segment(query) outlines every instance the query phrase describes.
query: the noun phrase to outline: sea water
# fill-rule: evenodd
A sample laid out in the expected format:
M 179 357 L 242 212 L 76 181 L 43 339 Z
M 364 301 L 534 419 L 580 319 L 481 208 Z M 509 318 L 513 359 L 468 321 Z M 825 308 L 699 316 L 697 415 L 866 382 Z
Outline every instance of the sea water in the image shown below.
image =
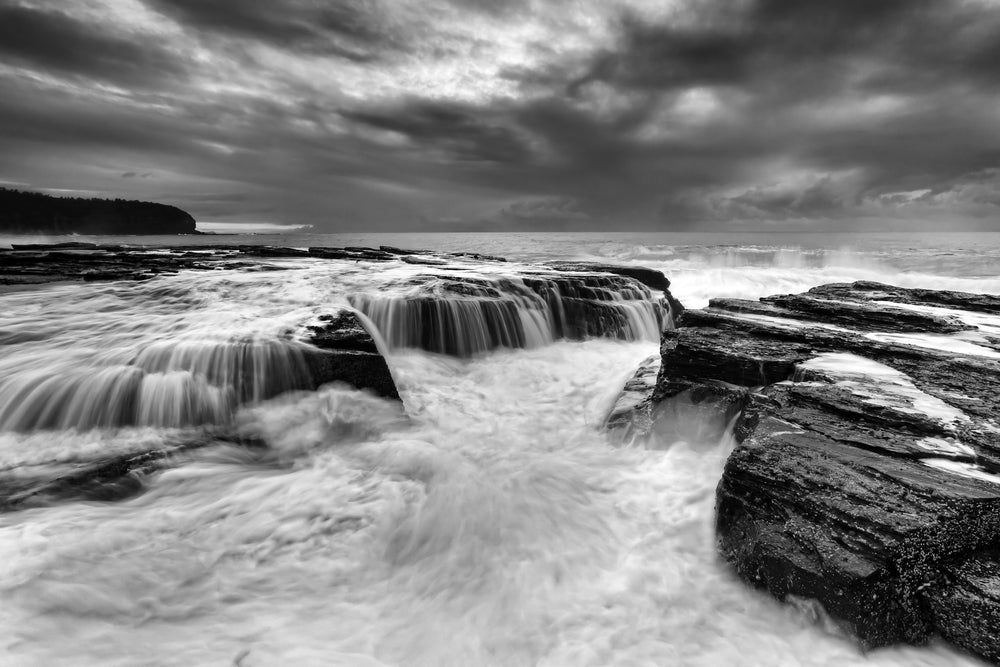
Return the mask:
M 599 428 L 635 364 L 657 350 L 655 335 L 635 340 L 540 341 L 524 349 L 500 349 L 463 359 L 389 345 L 386 353 L 406 409 L 344 386 L 225 398 L 201 421 L 226 418 L 269 443 L 267 451 L 221 446 L 194 451 L 180 464 L 147 477 L 145 493 L 117 503 L 65 502 L 0 514 L 0 665 L 948 665 L 977 663 L 941 644 L 861 652 L 813 607 L 782 605 L 742 584 L 714 554 L 713 493 L 732 443 L 722 424 L 676 430 L 675 440 L 620 447 Z M 297 259 L 262 261 L 279 270 L 186 272 L 145 282 L 65 284 L 0 294 L 0 413 L 25 396 L 10 389 L 13 380 L 76 397 L 83 406 L 43 425 L 8 422 L 0 434 L 0 466 L 4 475 L 30 474 L 183 440 L 192 430 L 171 406 L 210 370 L 182 361 L 238 342 L 267 359 L 267 345 L 363 294 L 384 294 L 394 273 L 427 268 Z M 1000 235 L 863 236 L 845 239 L 820 235 L 386 235 L 190 237 L 182 243 L 261 243 L 296 246 L 389 245 L 504 255 L 516 262 L 574 259 L 644 265 L 664 270 L 684 305 L 698 308 L 715 296 L 755 297 L 857 279 L 933 288 L 1000 293 Z M 143 360 L 159 380 L 140 423 L 80 421 L 128 392 L 112 382 L 102 402 L 88 401 L 85 391 Z M 100 240 L 135 244 L 167 241 L 132 237 Z

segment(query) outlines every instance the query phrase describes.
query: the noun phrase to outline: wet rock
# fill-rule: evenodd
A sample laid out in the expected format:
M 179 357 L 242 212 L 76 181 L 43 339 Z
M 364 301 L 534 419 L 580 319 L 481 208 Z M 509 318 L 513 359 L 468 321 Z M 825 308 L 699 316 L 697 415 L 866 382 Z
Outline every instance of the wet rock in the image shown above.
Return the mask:
M 281 258 L 288 257 L 306 257 L 310 256 L 310 252 L 306 250 L 296 248 L 265 246 L 241 246 L 239 249 L 241 253 L 248 256 L 263 257 L 277 257 Z
M 399 259 L 405 263 L 418 265 L 441 266 L 447 265 L 447 261 L 428 257 L 410 256 L 401 256 Z
M 447 255 L 454 257 L 469 258 L 478 261 L 501 262 L 507 262 L 506 258 L 498 256 L 486 254 L 465 252 L 452 252 Z
M 967 324 L 954 317 L 945 315 L 935 315 L 907 310 L 891 305 L 883 305 L 870 302 L 857 303 L 820 297 L 809 294 L 767 296 L 759 301 L 735 299 L 711 299 L 709 308 L 732 312 L 823 323 L 873 331 L 890 332 L 949 333 L 976 329 L 973 325 Z
M 360 389 L 368 389 L 380 396 L 399 400 L 400 396 L 386 361 L 378 349 L 374 339 L 355 314 L 347 310 L 334 315 L 320 315 L 321 324 L 307 327 L 309 331 L 308 342 L 316 349 L 306 352 L 306 362 L 316 387 L 331 382 L 344 382 Z
M 855 300 L 896 302 L 977 312 L 1000 314 L 1000 296 L 952 291 L 914 288 L 903 288 L 870 281 L 859 281 L 852 283 L 839 283 L 820 286 L 810 290 L 809 294 L 832 298 L 846 298 Z
M 618 437 L 625 442 L 631 441 L 637 433 L 649 432 L 651 415 L 650 407 L 661 362 L 660 355 L 654 355 L 642 361 L 634 374 L 625 384 L 620 395 L 605 420 L 605 427 L 618 433 Z
M 549 265 L 562 271 L 594 273 L 592 272 L 608 273 L 633 279 L 653 290 L 663 291 L 664 306 L 670 311 L 672 320 L 678 318 L 684 310 L 683 304 L 672 295 L 669 289 L 670 281 L 661 271 L 645 267 L 616 265 L 597 263 L 567 262 L 550 262 Z
M 578 340 L 599 337 L 633 340 L 657 337 L 664 326 L 672 325 L 671 309 L 641 283 L 629 277 L 595 273 L 566 274 L 535 270 L 513 269 L 508 274 L 486 277 L 440 272 L 417 275 L 394 287 L 400 288 L 390 295 L 364 294 L 351 296 L 352 305 L 371 319 L 391 348 L 418 348 L 449 355 L 466 357 L 501 347 L 520 348 L 541 345 L 560 339 Z
M 732 299 L 713 300 L 708 309 L 684 312 L 676 330 L 664 332 L 656 387 L 630 411 L 620 411 L 612 425 L 633 424 L 635 432 L 661 433 L 665 422 L 681 423 L 675 408 L 681 399 L 713 407 L 721 417 L 735 418 L 738 444 L 728 460 L 716 495 L 718 550 L 745 581 L 787 601 L 812 601 L 865 646 L 924 642 L 936 635 L 1000 663 L 1000 559 L 1000 363 L 986 333 L 977 329 L 994 310 L 994 297 L 858 283 L 818 287 L 803 295 L 782 295 L 755 302 Z M 894 304 L 918 306 L 905 311 Z
M 363 326 L 355 314 L 348 311 L 343 311 L 336 315 L 321 315 L 318 319 L 322 324 L 309 326 L 308 329 L 311 333 L 309 340 L 311 344 L 322 349 L 342 351 L 346 350 L 379 353 L 376 344 L 372 336 Z
M 944 638 L 969 649 L 996 663 L 1000 663 L 1000 651 L 996 637 L 996 630 L 1000 625 L 1000 551 L 996 547 L 944 562 L 942 569 L 944 573 L 943 584 L 929 587 L 924 596 L 928 601 L 935 626 Z
M 568 271 L 592 273 L 597 272 L 609 273 L 633 278 L 652 289 L 664 291 L 669 291 L 670 281 L 661 271 L 640 266 L 617 265 L 598 263 L 576 262 L 559 261 L 547 263 L 551 267 L 564 271 Z
M 396 255 L 424 255 L 433 254 L 435 251 L 427 250 L 420 250 L 404 249 L 396 247 L 384 245 L 380 245 L 378 250 Z
M 310 247 L 308 250 L 309 255 L 319 258 L 328 259 L 341 259 L 359 261 L 363 260 L 368 261 L 384 261 L 391 260 L 396 258 L 394 254 L 371 248 L 352 247 L 342 248 L 316 247 Z

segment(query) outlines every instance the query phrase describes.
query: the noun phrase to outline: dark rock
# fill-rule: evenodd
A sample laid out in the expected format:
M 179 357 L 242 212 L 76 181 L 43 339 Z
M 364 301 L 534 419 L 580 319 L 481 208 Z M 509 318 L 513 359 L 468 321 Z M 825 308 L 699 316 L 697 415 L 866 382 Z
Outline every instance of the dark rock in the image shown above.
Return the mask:
M 318 319 L 324 323 L 319 326 L 309 326 L 310 333 L 309 342 L 315 346 L 323 349 L 340 351 L 347 350 L 375 353 L 379 352 L 373 338 L 360 322 L 355 314 L 348 311 L 343 311 L 336 315 L 322 315 Z
M 802 295 L 782 295 L 767 297 L 758 302 L 735 299 L 711 299 L 709 308 L 734 312 L 792 319 L 799 319 L 862 330 L 891 332 L 951 333 L 976 329 L 973 325 L 966 324 L 953 317 L 927 314 L 868 302 L 856 303 L 806 294 Z
M 661 362 L 660 355 L 654 355 L 644 360 L 624 386 L 620 395 L 605 420 L 605 428 L 618 432 L 618 436 L 624 443 L 633 440 L 636 435 L 648 432 L 650 428 L 652 398 Z
M 362 260 L 379 261 L 391 260 L 397 257 L 391 253 L 369 248 L 339 248 L 317 247 L 310 247 L 308 250 L 309 255 L 320 258 L 329 259 L 345 259 L 358 261 Z
M 447 262 L 443 260 L 427 257 L 407 256 L 403 256 L 399 259 L 406 263 L 419 265 L 442 266 L 447 265 Z
M 266 246 L 240 246 L 240 252 L 245 255 L 259 257 L 306 257 L 311 256 L 309 252 L 305 250 L 294 248 Z
M 720 552 L 744 580 L 782 599 L 816 601 L 837 623 L 867 646 L 924 642 L 935 634 L 1000 663 L 1000 560 L 1000 366 L 974 325 L 945 312 L 904 310 L 880 302 L 946 307 L 956 311 L 993 313 L 996 297 L 858 283 L 818 287 L 802 295 L 782 295 L 757 302 L 714 299 L 708 309 L 683 312 L 677 330 L 663 332 L 661 367 L 654 390 L 630 411 L 634 432 L 662 433 L 665 426 L 684 423 L 677 405 L 708 405 L 720 419 L 735 419 L 736 445 L 717 490 L 717 531 Z M 917 346 L 913 333 L 948 350 Z M 624 409 L 611 424 L 622 428 L 630 418 Z M 977 339 L 986 344 L 978 350 L 966 346 Z
M 306 362 L 311 371 L 313 380 L 316 387 L 332 382 L 343 382 L 360 389 L 367 389 L 382 397 L 400 400 L 399 394 L 385 359 L 380 354 L 353 350 L 331 351 L 318 350 L 306 354 Z
M 485 254 L 465 252 L 452 252 L 447 254 L 453 257 L 461 257 L 473 259 L 478 261 L 507 262 L 507 259 L 503 257 Z
M 610 273 L 633 278 L 652 289 L 668 292 L 670 285 L 670 281 L 661 271 L 641 266 L 616 265 L 597 263 L 558 261 L 547 263 L 551 267 L 564 271 L 585 272 L 590 273 L 599 272 Z
M 374 339 L 354 313 L 343 311 L 335 315 L 320 316 L 323 325 L 307 327 L 310 332 L 308 340 L 318 350 L 306 352 L 306 361 L 316 387 L 333 381 L 344 382 L 360 389 L 368 389 L 380 396 L 399 400 L 400 396 L 386 361 L 379 351 Z
M 893 302 L 996 314 L 1000 313 L 1000 296 L 952 291 L 914 288 L 903 288 L 870 281 L 858 281 L 853 283 L 837 283 L 820 286 L 809 290 L 809 294 L 832 298 L 846 298 L 856 300 L 888 301 Z
M 378 250 L 395 255 L 423 255 L 434 254 L 434 251 L 428 250 L 418 250 L 404 249 L 391 246 L 380 245 Z
M 946 561 L 942 565 L 944 576 L 940 582 L 929 587 L 924 594 L 931 611 L 934 626 L 944 638 L 966 648 L 996 663 L 1000 663 L 1000 649 L 995 635 L 1000 624 L 1000 552 L 994 547 L 973 554 Z

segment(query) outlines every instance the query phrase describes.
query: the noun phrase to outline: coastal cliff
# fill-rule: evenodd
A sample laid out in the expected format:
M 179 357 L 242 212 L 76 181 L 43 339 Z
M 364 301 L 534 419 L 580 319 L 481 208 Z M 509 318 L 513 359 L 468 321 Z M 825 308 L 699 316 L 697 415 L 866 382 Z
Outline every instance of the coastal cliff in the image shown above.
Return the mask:
M 196 234 L 196 222 L 190 214 L 174 206 L 143 201 L 70 198 L 53 197 L 45 194 L 4 189 L 0 189 L 0 233 L 29 234 L 157 235 Z

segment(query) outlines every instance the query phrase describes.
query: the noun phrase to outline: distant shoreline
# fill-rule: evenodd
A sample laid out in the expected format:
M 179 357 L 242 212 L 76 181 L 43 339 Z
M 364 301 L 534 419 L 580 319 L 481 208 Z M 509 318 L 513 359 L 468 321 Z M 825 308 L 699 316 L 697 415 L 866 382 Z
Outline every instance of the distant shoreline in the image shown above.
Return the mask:
M 69 235 L 74 234 L 111 236 L 120 235 L 155 236 L 163 235 L 202 234 L 197 229 L 195 219 L 187 212 L 174 206 L 150 202 L 118 199 L 72 198 L 55 197 L 41 193 L 0 188 L 0 234 L 35 236 L 42 235 Z

